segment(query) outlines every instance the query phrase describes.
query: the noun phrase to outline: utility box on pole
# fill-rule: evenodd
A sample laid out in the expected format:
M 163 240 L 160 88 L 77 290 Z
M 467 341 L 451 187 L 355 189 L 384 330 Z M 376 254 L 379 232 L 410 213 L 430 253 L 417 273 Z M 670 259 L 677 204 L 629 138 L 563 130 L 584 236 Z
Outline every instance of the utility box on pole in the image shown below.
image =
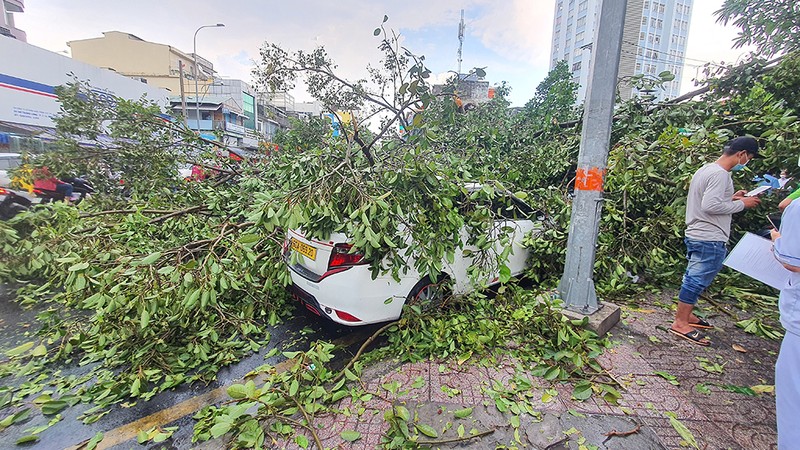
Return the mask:
M 577 168 L 565 266 L 559 289 L 567 311 L 584 316 L 600 315 L 597 321 L 590 317 L 590 322 L 599 334 L 605 334 L 619 319 L 619 308 L 610 304 L 599 305 L 593 280 L 593 270 L 603 197 L 603 192 L 610 141 L 612 121 L 616 95 L 618 71 L 626 10 L 628 0 L 607 0 L 602 2 L 597 33 L 592 50 L 590 77 L 585 105 L 581 141 Z

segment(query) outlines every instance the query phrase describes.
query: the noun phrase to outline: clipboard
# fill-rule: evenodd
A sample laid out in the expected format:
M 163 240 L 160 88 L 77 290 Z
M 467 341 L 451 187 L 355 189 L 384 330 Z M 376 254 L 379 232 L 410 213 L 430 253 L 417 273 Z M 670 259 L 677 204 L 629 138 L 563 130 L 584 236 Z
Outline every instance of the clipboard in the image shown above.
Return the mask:
M 748 232 L 741 239 L 730 253 L 723 263 L 726 266 L 779 290 L 784 288 L 791 272 L 782 265 L 774 256 L 772 250 L 772 241 Z
M 765 186 L 759 186 L 756 188 L 744 194 L 744 196 L 749 197 L 756 196 L 772 188 L 772 187 L 768 185 L 763 185 Z

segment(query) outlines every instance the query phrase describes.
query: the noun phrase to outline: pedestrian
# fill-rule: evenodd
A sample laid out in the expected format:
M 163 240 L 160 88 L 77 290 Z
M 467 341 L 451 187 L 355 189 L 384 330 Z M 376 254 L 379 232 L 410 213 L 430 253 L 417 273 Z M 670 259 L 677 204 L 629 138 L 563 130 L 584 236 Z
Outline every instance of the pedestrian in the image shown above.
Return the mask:
M 793 202 L 784 210 L 779 231 L 773 229 L 772 236 L 774 244 L 773 251 L 776 258 L 790 271 L 788 279 L 780 292 L 779 301 L 780 320 L 785 332 L 775 369 L 775 382 L 778 440 L 778 450 L 796 449 L 800 443 L 800 427 L 797 426 L 800 415 L 800 357 L 800 202 Z
M 729 238 L 732 214 L 757 206 L 761 201 L 756 197 L 745 197 L 745 190 L 735 192 L 730 172 L 741 170 L 753 158 L 759 156 L 759 145 L 755 138 L 748 136 L 742 136 L 733 139 L 724 146 L 722 154 L 715 162 L 707 164 L 695 172 L 690 183 L 686 208 L 686 220 L 685 241 L 688 262 L 679 295 L 675 318 L 670 330 L 673 334 L 699 345 L 708 346 L 711 342 L 697 329 L 712 329 L 712 325 L 692 313 L 693 308 L 702 293 L 711 283 L 721 268 L 727 252 L 726 245 Z

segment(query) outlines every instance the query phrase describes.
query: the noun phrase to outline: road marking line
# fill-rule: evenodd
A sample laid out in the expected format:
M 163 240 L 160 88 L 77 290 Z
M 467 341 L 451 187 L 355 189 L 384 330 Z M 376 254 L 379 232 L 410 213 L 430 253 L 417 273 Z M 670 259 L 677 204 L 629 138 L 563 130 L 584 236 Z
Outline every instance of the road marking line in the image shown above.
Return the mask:
M 139 431 L 165 425 L 200 410 L 205 406 L 217 403 L 228 398 L 227 391 L 228 386 L 221 386 L 207 393 L 196 396 L 154 413 L 108 431 L 104 433 L 103 440 L 98 443 L 96 450 L 104 450 L 136 438 Z M 365 332 L 355 332 L 330 342 L 338 347 L 346 347 L 358 341 Z M 274 370 L 279 373 L 287 370 L 294 364 L 295 360 L 285 360 L 274 366 Z M 263 383 L 267 378 L 263 373 L 259 373 L 254 376 L 246 377 L 242 380 L 252 380 L 257 384 Z M 84 442 L 65 448 L 65 450 L 78 450 L 84 447 Z

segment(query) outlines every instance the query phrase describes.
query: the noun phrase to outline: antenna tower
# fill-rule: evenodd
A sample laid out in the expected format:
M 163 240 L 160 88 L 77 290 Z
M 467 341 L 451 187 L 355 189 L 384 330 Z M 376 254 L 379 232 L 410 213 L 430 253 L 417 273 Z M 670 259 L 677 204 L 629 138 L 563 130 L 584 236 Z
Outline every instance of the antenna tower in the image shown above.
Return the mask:
M 464 11 L 465 10 L 461 9 L 461 19 L 459 24 L 458 35 L 459 42 L 458 55 L 458 73 L 460 77 L 462 65 L 462 48 L 463 44 L 465 27 L 464 20 Z

